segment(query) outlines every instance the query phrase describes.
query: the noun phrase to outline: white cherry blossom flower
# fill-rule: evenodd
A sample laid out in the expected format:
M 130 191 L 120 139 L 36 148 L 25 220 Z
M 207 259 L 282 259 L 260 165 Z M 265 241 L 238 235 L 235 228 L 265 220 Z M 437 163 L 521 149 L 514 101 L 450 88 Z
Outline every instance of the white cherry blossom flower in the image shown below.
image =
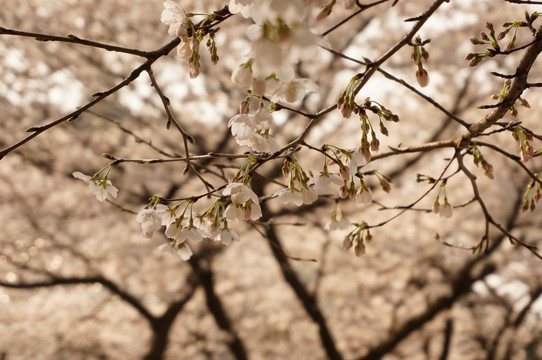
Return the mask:
M 442 207 L 441 206 L 439 212 L 440 217 L 447 218 L 451 218 L 453 215 L 453 210 L 452 206 L 448 203 L 446 199 Z
M 253 116 L 246 114 L 238 114 L 233 117 L 229 120 L 228 125 L 231 129 L 232 135 L 238 140 L 244 140 L 249 138 L 255 132 L 256 128 L 254 121 Z
M 226 196 L 230 195 L 233 203 L 241 205 L 245 203 L 250 199 L 254 203 L 259 203 L 258 197 L 249 187 L 241 183 L 235 182 L 227 185 L 225 189 L 223 190 L 222 194 Z
M 304 205 L 305 204 L 311 204 L 315 202 L 318 198 L 318 193 L 313 187 L 309 187 L 309 188 L 304 187 L 303 189 L 302 187 L 301 193 Z
M 349 156 L 348 161 L 347 168 L 348 166 L 350 176 L 354 176 L 357 172 L 358 170 L 357 169 L 362 166 L 367 164 L 370 160 L 370 151 L 368 156 L 367 157 L 367 152 L 364 152 L 358 147 L 354 148 L 350 151 L 350 158 Z
M 332 218 L 325 226 L 325 230 L 333 231 L 334 230 L 344 230 L 348 229 L 351 225 L 351 224 L 344 216 L 337 220 L 336 218 Z
M 373 201 L 372 194 L 371 190 L 367 187 L 363 188 L 361 188 L 359 193 L 356 196 L 356 200 L 357 202 L 362 204 L 363 205 L 368 205 L 372 204 Z
M 232 74 L 231 79 L 233 83 L 239 86 L 246 88 L 250 86 L 252 84 L 253 78 L 252 70 L 249 64 L 245 63 L 240 65 L 236 68 Z
M 204 237 L 203 233 L 198 229 L 194 227 L 184 227 L 186 228 L 182 228 L 175 238 L 175 243 L 178 244 L 184 243 L 188 240 L 197 242 L 201 241 Z
M 336 174 L 320 172 L 320 173 L 316 175 L 308 181 L 308 185 L 314 185 L 314 189 L 320 194 L 321 194 L 327 190 L 332 183 L 338 186 L 342 186 L 344 183 L 344 181 L 340 175 Z
M 169 35 L 177 36 L 178 37 L 187 36 L 187 18 L 186 14 L 184 10 L 181 6 L 170 0 L 166 0 L 163 4 L 165 9 L 162 12 L 161 17 L 161 21 L 165 24 L 170 26 L 168 31 Z
M 260 207 L 259 203 L 251 203 L 250 205 L 246 205 L 245 207 L 244 214 L 245 220 L 249 219 L 254 221 L 259 219 L 262 215 L 261 207 Z
M 253 122 L 257 130 L 266 130 L 270 129 L 273 123 L 273 117 L 271 113 L 265 109 L 264 108 L 260 108 L 254 115 L 254 120 Z
M 299 79 L 294 79 L 288 82 L 282 82 L 280 87 L 271 95 L 271 100 L 275 102 L 281 100 L 286 101 L 292 103 L 303 99 L 306 94 L 313 92 L 317 92 L 319 88 L 317 84 L 313 81 L 309 79 L 305 79 L 297 78 Z
M 226 219 L 230 221 L 242 221 L 246 218 L 244 216 L 244 212 L 243 207 L 235 203 L 233 203 L 227 207 L 223 214 Z
M 159 230 L 162 225 L 162 218 L 160 214 L 156 210 L 152 209 L 143 209 L 136 215 L 136 221 L 141 224 L 142 233 L 145 238 L 152 238 L 155 231 Z
M 287 204 L 291 202 L 295 204 L 296 206 L 300 206 L 304 203 L 302 194 L 298 190 L 289 188 L 278 191 L 274 194 L 282 204 Z
M 264 136 L 256 132 L 252 132 L 246 139 L 235 138 L 239 146 L 249 146 L 252 151 L 264 153 L 273 153 L 279 150 L 280 146 L 276 140 L 276 139 L 271 136 Z
M 179 211 L 179 208 L 175 209 L 172 209 L 167 206 L 163 204 L 160 204 L 156 205 L 156 210 L 161 217 L 162 217 L 162 221 L 161 225 L 169 226 L 171 223 L 175 222 L 178 216 L 177 212 Z
M 171 239 L 175 239 L 183 228 L 182 224 L 178 221 L 177 222 L 173 222 L 168 225 L 167 226 L 165 233 L 166 237 L 170 238 Z
M 238 241 L 240 241 L 238 234 L 227 228 L 223 228 L 225 229 L 220 229 L 216 231 L 212 234 L 212 238 L 216 241 L 220 241 L 222 244 L 227 246 L 231 244 L 233 240 Z
M 95 178 L 84 174 L 78 171 L 77 171 L 72 174 L 74 178 L 82 180 L 89 185 L 89 189 L 92 194 L 96 196 L 97 200 L 102 201 L 106 200 L 107 196 L 110 195 L 114 198 L 116 198 L 118 193 L 118 189 L 112 185 L 111 180 L 99 179 Z
M 193 253 L 189 245 L 185 243 L 178 244 L 177 251 L 179 255 L 184 261 L 188 261 L 191 257 L 193 254 Z
M 181 257 L 181 259 L 185 261 L 189 260 L 193 253 L 191 249 L 188 244 L 184 243 L 177 245 L 173 243 L 169 244 L 170 243 L 166 244 L 163 244 L 158 247 L 158 250 L 164 253 L 172 255 Z
M 248 18 L 250 15 L 250 11 L 253 5 L 253 0 L 230 0 L 228 7 L 228 10 L 233 14 L 242 13 L 243 17 Z

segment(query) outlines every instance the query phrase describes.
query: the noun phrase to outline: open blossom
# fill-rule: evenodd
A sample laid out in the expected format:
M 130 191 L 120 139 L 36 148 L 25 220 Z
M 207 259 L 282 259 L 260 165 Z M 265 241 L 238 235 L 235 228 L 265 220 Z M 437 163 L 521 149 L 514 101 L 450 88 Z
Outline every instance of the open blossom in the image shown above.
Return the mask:
M 238 221 L 245 220 L 258 220 L 262 215 L 258 197 L 249 187 L 244 184 L 235 182 L 227 185 L 222 194 L 226 196 L 230 195 L 232 203 L 226 209 L 224 213 L 225 219 Z
M 301 206 L 303 203 L 303 198 L 301 192 L 295 189 L 288 188 L 279 191 L 274 194 L 282 204 L 294 203 L 297 206 Z
M 222 194 L 226 196 L 230 195 L 233 203 L 239 204 L 243 204 L 251 199 L 253 203 L 259 203 L 258 197 L 249 187 L 244 184 L 235 182 L 227 185 L 225 189 L 223 190 Z
M 211 236 L 215 241 L 219 241 L 224 245 L 230 245 L 235 239 L 235 241 L 239 241 L 240 239 L 238 235 L 238 234 L 227 228 L 223 228 L 225 229 L 220 229 L 215 231 Z
M 444 204 L 443 205 L 440 209 L 439 213 L 440 217 L 447 218 L 451 218 L 453 215 L 453 210 L 451 205 L 445 200 Z
M 249 64 L 245 63 L 240 65 L 236 68 L 232 74 L 231 79 L 233 83 L 239 86 L 246 88 L 250 86 L 252 84 L 253 78 L 252 70 Z
M 241 13 L 247 19 L 250 15 L 250 11 L 253 5 L 253 0 L 230 0 L 228 7 L 228 9 L 232 14 Z
M 360 187 L 360 191 L 356 196 L 356 200 L 357 202 L 362 204 L 363 205 L 370 205 L 373 201 L 372 197 L 372 193 L 370 189 L 366 187 L 362 187 L 361 189 Z
M 184 243 L 178 244 L 173 243 L 171 244 L 165 244 L 158 246 L 158 250 L 164 253 L 168 253 L 174 255 L 179 256 L 185 261 L 189 260 L 193 253 L 191 249 L 188 244 Z
M 241 146 L 246 146 L 250 147 L 252 151 L 264 153 L 274 153 L 280 150 L 280 146 L 276 140 L 276 139 L 271 136 L 267 135 L 262 135 L 256 132 L 251 132 L 249 136 L 244 139 L 236 138 L 237 143 Z
M 250 200 L 246 205 L 241 205 L 234 203 L 229 205 L 224 212 L 224 217 L 228 220 L 238 221 L 249 220 L 255 220 L 259 219 L 262 215 L 261 208 L 259 203 L 253 203 Z
M 156 210 L 152 209 L 143 209 L 138 213 L 136 217 L 136 221 L 141 224 L 142 232 L 145 238 L 151 238 L 155 231 L 159 230 L 162 225 L 162 218 L 160 214 Z
M 321 172 L 316 175 L 308 181 L 308 185 L 314 185 L 314 189 L 320 194 L 328 189 L 331 184 L 334 184 L 338 186 L 343 186 L 344 182 L 340 175 Z
M 199 229 L 195 227 L 190 225 L 184 226 L 179 222 L 176 222 L 169 224 L 164 234 L 169 238 L 174 240 L 176 244 L 180 244 L 186 242 L 187 240 L 194 241 L 201 241 L 204 237 L 204 233 Z
M 311 204 L 315 202 L 318 198 L 318 192 L 312 187 L 306 188 L 308 187 L 304 187 L 301 191 L 303 202 L 305 204 Z
M 289 102 L 295 102 L 303 99 L 303 97 L 309 93 L 313 92 L 317 92 L 319 88 L 317 84 L 313 81 L 309 79 L 294 79 L 287 82 L 282 82 L 281 84 L 275 91 L 271 96 L 271 100 L 275 102 L 281 100 Z
M 348 164 L 345 166 L 348 170 L 348 176 L 354 176 L 357 172 L 359 167 L 366 165 L 370 161 L 371 157 L 370 152 L 366 151 L 362 151 L 360 147 L 356 147 L 350 150 L 350 155 L 348 158 Z
M 72 174 L 74 178 L 82 180 L 88 184 L 89 184 L 89 189 L 92 194 L 96 196 L 97 200 L 102 201 L 106 200 L 108 194 L 115 198 L 117 197 L 118 189 L 112 185 L 110 180 L 94 178 L 77 171 Z
M 172 223 L 175 222 L 178 216 L 177 212 L 179 211 L 179 208 L 175 209 L 172 209 L 167 206 L 163 204 L 160 204 L 156 205 L 156 210 L 161 217 L 162 219 L 161 225 L 163 225 L 167 226 Z
M 163 11 L 161 15 L 161 21 L 165 24 L 170 26 L 168 31 L 169 35 L 180 37 L 187 37 L 187 28 L 186 24 L 188 20 L 184 10 L 181 6 L 170 0 L 166 0 L 163 4 L 165 9 Z
M 273 123 L 273 117 L 271 113 L 264 108 L 260 108 L 254 115 L 254 122 L 253 120 L 254 125 L 257 130 L 266 130 L 270 129 Z
M 351 224 L 343 215 L 339 220 L 335 217 L 330 220 L 325 226 L 325 230 L 333 231 L 334 230 L 343 230 L 348 229 L 351 225 Z
M 252 133 L 254 133 L 256 129 L 256 126 L 254 122 L 253 116 L 246 114 L 238 114 L 233 117 L 229 120 L 228 125 L 231 129 L 232 135 L 238 139 L 246 139 L 250 137 Z

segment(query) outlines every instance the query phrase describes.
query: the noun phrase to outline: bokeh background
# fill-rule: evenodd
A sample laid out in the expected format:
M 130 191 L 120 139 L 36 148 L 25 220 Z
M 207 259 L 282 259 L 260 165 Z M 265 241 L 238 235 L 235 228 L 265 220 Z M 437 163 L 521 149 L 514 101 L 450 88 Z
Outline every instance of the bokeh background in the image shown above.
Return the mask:
M 264 202 L 264 223 L 236 225 L 242 240 L 226 247 L 206 241 L 194 247 L 195 255 L 188 263 L 156 249 L 167 240 L 162 233 L 144 240 L 134 216 L 151 196 L 182 197 L 204 193 L 201 184 L 182 175 L 183 163 L 146 165 L 124 164 L 115 168 L 110 177 L 120 194 L 114 203 L 96 201 L 83 182 L 73 179 L 72 172 L 95 173 L 109 162 L 101 156 L 105 152 L 120 158 L 153 159 L 162 157 L 151 145 L 172 153 L 183 153 L 182 138 L 174 131 L 165 129 L 165 113 L 146 74 L 75 120 L 56 127 L 0 160 L 0 359 L 327 359 L 527 359 L 542 359 L 542 267 L 539 259 L 492 231 L 488 253 L 474 255 L 470 250 L 484 235 L 484 218 L 465 176 L 452 176 L 447 187 L 448 198 L 455 207 L 452 219 L 442 219 L 430 211 L 436 192 L 386 226 L 372 230 L 374 238 L 361 259 L 340 248 L 346 231 L 325 231 L 335 202 L 324 197 L 315 206 L 283 207 L 274 199 Z M 91 100 L 91 94 L 109 89 L 127 76 L 143 59 L 89 47 L 0 35 L 0 144 L 3 149 L 23 138 L 28 127 L 49 123 Z M 492 59 L 475 68 L 468 68 L 464 56 L 475 49 L 468 39 L 483 31 L 486 20 L 496 24 L 522 20 L 524 11 L 538 8 L 493 0 L 453 0 L 442 6 L 420 31 L 421 38 L 428 39 L 430 85 L 421 91 L 462 119 L 474 123 L 487 113 L 475 106 L 491 103 L 491 95 L 501 90 L 502 80 L 489 75 L 490 70 L 512 74 L 519 59 L 515 55 Z M 229 135 L 227 122 L 236 112 L 245 94 L 231 83 L 230 76 L 247 49 L 246 20 L 235 16 L 224 23 L 216 36 L 221 60 L 215 67 L 204 55 L 201 77 L 190 81 L 185 62 L 173 52 L 152 67 L 179 120 L 196 140 L 192 153 L 243 152 Z M 75 1 L 3 0 L 0 27 L 57 35 L 73 34 L 82 38 L 145 50 L 155 50 L 171 40 L 160 20 L 162 0 Z M 381 146 L 413 145 L 460 135 L 462 128 L 411 90 L 376 74 L 358 96 L 371 97 L 401 117 Z M 447 149 L 419 155 L 401 155 L 374 162 L 370 167 L 390 176 L 393 182 L 390 195 L 371 182 L 375 203 L 368 207 L 341 202 L 349 221 L 376 224 L 398 213 L 392 208 L 412 203 L 430 186 L 415 181 L 419 173 L 437 178 L 453 153 Z M 433 1 L 400 1 L 392 8 L 389 2 L 373 8 L 347 22 L 325 38 L 332 48 L 356 59 L 379 57 L 412 27 L 405 19 L 421 14 Z M 541 210 L 520 214 L 522 195 L 529 181 L 516 165 L 487 150 L 484 155 L 494 167 L 495 179 L 489 180 L 470 161 L 467 165 L 475 173 L 493 217 L 529 245 L 540 243 Z M 314 62 L 299 64 L 299 72 L 318 81 L 321 90 L 296 106 L 312 113 L 334 103 L 360 66 L 323 51 Z M 327 116 L 306 140 L 316 148 L 327 142 L 351 148 L 359 142 L 359 123 L 335 112 Z M 280 110 L 274 131 L 282 145 L 302 130 L 308 119 Z M 382 68 L 418 88 L 408 46 Z M 524 94 L 533 108 L 520 110 L 518 119 L 531 129 L 541 131 L 538 89 Z M 211 183 L 223 184 L 213 172 L 233 175 L 237 161 L 218 160 L 200 164 Z M 280 162 L 263 167 L 253 187 L 263 196 L 281 188 L 265 179 L 278 173 Z M 225 6 L 224 1 L 181 1 L 185 10 L 210 12 Z M 303 150 L 298 157 L 308 172 L 317 173 L 323 164 L 321 155 Z M 319 34 L 350 14 L 338 5 L 330 17 L 313 26 Z M 517 145 L 508 132 L 490 137 L 496 145 L 517 155 Z M 534 159 L 528 164 L 534 172 L 540 171 L 540 160 Z M 539 63 L 532 71 L 533 83 L 541 73 Z M 520 33 L 517 42 L 528 41 L 528 34 Z M 313 2 L 313 18 L 322 3 Z

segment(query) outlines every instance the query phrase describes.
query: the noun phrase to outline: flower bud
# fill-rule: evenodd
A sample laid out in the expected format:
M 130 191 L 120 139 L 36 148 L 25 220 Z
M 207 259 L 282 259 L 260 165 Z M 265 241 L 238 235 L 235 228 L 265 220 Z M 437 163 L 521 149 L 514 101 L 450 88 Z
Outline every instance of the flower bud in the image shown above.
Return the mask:
M 419 68 L 416 72 L 416 78 L 418 82 L 418 84 L 422 87 L 426 87 L 429 83 L 429 76 L 427 72 L 424 68 Z

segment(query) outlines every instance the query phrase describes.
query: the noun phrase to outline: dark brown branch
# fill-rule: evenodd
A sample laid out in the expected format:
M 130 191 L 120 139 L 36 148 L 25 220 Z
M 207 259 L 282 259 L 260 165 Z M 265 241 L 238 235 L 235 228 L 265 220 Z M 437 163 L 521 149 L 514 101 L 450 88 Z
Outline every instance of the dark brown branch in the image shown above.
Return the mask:
M 468 131 L 454 139 L 454 144 L 459 148 L 463 148 L 469 145 L 470 140 L 478 135 L 501 119 L 521 95 L 526 88 L 528 76 L 532 66 L 542 50 L 542 28 L 540 28 L 535 35 L 535 39 L 527 49 L 514 73 L 518 75 L 513 79 L 509 90 L 500 103 L 500 105 L 488 114 L 485 118 L 470 126 Z
M 231 337 L 231 339 L 228 345 L 236 360 L 246 360 L 248 357 L 243 343 L 237 334 L 224 308 L 220 299 L 216 293 L 214 287 L 214 275 L 210 267 L 211 266 L 202 266 L 199 257 L 194 256 L 188 261 L 204 289 L 207 307 L 213 316 L 219 328 L 229 333 Z
M 334 340 L 325 318 L 318 305 L 316 296 L 311 294 L 303 284 L 290 264 L 287 257 L 282 249 L 282 245 L 273 225 L 268 225 L 265 229 L 266 240 L 275 259 L 279 265 L 283 277 L 294 292 L 305 310 L 310 317 L 319 327 L 319 335 L 328 358 L 334 360 L 339 360 L 343 358 L 337 348 Z M 274 216 L 268 209 L 266 205 L 262 204 L 263 219 L 268 219 Z
M 146 58 L 150 58 L 151 52 L 128 48 L 82 39 L 71 34 L 64 37 L 45 34 L 21 31 L 0 27 L 0 35 L 9 35 L 35 38 L 35 40 L 45 42 L 49 41 L 64 42 L 104 49 L 110 51 L 124 53 L 138 56 Z
M 52 287 L 66 285 L 93 284 L 98 283 L 100 284 L 129 304 L 141 314 L 146 320 L 150 322 L 154 321 L 154 317 L 142 304 L 139 300 L 129 293 L 122 289 L 112 281 L 100 276 L 96 276 L 94 277 L 81 277 L 59 278 L 55 277 L 50 280 L 30 283 L 16 283 L 14 284 L 0 281 L 0 286 L 9 288 L 20 289 L 32 289 L 46 287 Z

